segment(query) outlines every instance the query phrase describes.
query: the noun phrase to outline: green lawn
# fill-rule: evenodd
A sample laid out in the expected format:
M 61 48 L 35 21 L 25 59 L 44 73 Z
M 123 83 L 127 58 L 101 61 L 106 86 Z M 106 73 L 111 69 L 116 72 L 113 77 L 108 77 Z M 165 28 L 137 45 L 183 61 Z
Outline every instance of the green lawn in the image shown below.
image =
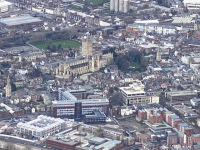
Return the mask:
M 78 41 L 71 40 L 67 39 L 69 40 L 57 40 L 50 42 L 42 43 L 32 44 L 38 48 L 42 49 L 47 50 L 48 45 L 49 46 L 52 47 L 54 44 L 57 48 L 59 44 L 60 45 L 61 45 L 62 48 L 68 48 L 68 47 L 72 48 L 76 48 L 81 46 L 81 43 L 77 42 Z
M 136 68 L 140 68 L 140 65 L 139 64 L 135 62 L 131 62 L 131 66 Z
M 92 3 L 97 5 L 109 2 L 109 0 L 85 0 L 89 3 Z

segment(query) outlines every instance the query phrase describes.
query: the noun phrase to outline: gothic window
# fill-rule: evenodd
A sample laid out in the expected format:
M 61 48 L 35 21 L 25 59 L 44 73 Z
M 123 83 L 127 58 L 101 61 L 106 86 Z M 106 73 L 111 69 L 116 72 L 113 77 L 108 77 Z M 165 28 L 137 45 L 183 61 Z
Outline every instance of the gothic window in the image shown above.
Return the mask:
M 90 60 L 89 64 L 89 67 L 92 67 L 92 62 Z
M 97 60 L 95 60 L 94 65 L 94 67 L 97 67 Z
M 64 72 L 64 67 L 65 66 L 61 65 L 60 70 L 62 72 Z

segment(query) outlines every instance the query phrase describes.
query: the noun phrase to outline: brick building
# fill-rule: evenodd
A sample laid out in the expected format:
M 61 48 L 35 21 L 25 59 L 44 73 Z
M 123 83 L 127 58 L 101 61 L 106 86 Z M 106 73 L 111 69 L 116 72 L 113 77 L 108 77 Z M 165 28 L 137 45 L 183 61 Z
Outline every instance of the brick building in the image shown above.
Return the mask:
M 189 136 L 190 136 L 194 134 L 194 129 L 189 127 L 185 127 L 187 128 L 184 128 L 184 133 Z
M 136 133 L 137 139 L 139 142 L 144 143 L 149 142 L 151 139 L 150 135 L 146 134 Z
M 169 115 L 168 116 L 168 117 L 166 121 L 168 124 L 172 126 L 172 124 L 173 120 L 178 119 L 180 119 L 178 118 L 180 117 L 175 114 L 171 114 Z
M 149 115 L 149 120 L 148 118 L 149 123 L 153 124 L 162 122 L 163 120 L 163 118 L 161 114 L 159 113 L 153 114 L 155 113 Z
M 146 120 L 147 118 L 147 113 L 144 109 L 140 109 L 139 111 L 138 109 L 138 118 L 141 120 Z
M 193 143 L 194 144 L 196 144 L 200 142 L 200 134 L 194 134 L 192 135 Z
M 163 113 L 163 120 L 166 122 L 168 122 L 168 116 L 175 113 L 171 112 L 172 111 L 166 111 L 164 112 Z
M 192 137 L 188 136 L 184 134 L 182 134 L 181 136 L 180 134 L 179 143 L 180 145 L 186 147 L 190 147 L 194 144 L 193 143 Z
M 173 128 L 177 128 L 178 130 L 178 124 L 182 123 L 182 119 L 173 119 L 172 121 L 172 125 L 171 125 Z
M 152 142 L 146 142 L 148 143 L 143 143 L 142 146 L 143 149 L 148 150 L 158 150 L 159 149 L 159 145 L 151 143 Z
M 127 27 L 126 25 L 126 31 L 130 33 L 138 34 L 140 32 L 137 26 L 132 26 L 128 25 Z
M 167 137 L 167 145 L 169 146 L 173 145 L 178 144 L 178 134 L 176 133 L 169 133 Z
M 180 131 L 186 134 L 186 135 L 191 136 L 193 133 L 194 135 L 194 129 L 190 127 L 189 126 L 187 123 L 180 123 L 178 126 L 179 131 Z
M 77 141 L 71 139 L 67 139 L 54 137 L 51 137 L 47 139 L 46 142 L 46 146 L 50 147 L 54 147 L 62 150 L 75 150 L 76 146 L 80 145 L 81 143 Z

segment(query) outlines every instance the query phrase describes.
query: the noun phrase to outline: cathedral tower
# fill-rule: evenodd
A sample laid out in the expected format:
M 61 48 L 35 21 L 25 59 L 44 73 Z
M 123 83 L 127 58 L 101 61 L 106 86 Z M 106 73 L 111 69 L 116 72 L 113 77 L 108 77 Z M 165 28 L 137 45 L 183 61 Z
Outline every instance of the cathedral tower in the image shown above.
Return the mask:
M 161 55 L 160 46 L 159 48 L 156 55 L 156 61 L 161 61 Z
M 198 19 L 198 15 L 196 15 L 195 19 L 194 30 L 197 30 L 198 32 L 199 28 Z
M 11 87 L 9 75 L 7 79 L 6 92 L 6 97 L 11 97 Z
M 89 32 L 88 32 L 83 36 L 82 41 L 82 52 L 81 50 L 82 56 L 88 56 L 92 55 L 92 51 L 93 47 L 92 43 L 93 39 Z

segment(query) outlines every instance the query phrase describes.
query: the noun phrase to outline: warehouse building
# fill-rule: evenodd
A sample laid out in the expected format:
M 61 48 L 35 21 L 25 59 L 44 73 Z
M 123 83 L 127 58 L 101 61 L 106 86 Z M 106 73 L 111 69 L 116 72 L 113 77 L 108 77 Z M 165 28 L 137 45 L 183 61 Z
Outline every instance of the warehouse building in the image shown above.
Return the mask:
M 34 17 L 33 17 L 29 15 L 20 15 L 22 16 L 17 16 L 5 18 L 0 19 L 0 23 L 5 25 L 6 27 L 10 29 L 14 28 L 17 29 L 15 28 L 24 29 L 32 29 L 34 26 L 43 25 L 43 21 L 41 19 Z

